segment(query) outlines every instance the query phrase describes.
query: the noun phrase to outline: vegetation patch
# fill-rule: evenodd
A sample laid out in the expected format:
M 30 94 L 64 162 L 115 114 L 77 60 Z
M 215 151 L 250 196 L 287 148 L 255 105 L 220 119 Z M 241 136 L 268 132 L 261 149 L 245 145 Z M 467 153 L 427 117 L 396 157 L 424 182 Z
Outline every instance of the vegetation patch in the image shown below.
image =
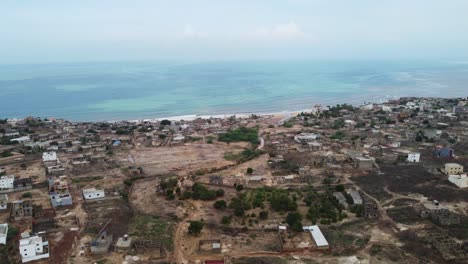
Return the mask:
M 137 214 L 131 219 L 129 227 L 129 235 L 136 237 L 140 239 L 153 240 L 157 241 L 157 240 L 161 241 L 162 245 L 167 249 L 172 249 L 174 228 L 173 223 L 165 219 L 156 216 Z
M 249 142 L 255 145 L 259 143 L 258 138 L 258 129 L 256 128 L 240 127 L 240 128 L 228 130 L 226 133 L 222 134 L 219 135 L 218 140 L 224 142 L 228 143 L 233 142 L 241 142 L 239 141 Z

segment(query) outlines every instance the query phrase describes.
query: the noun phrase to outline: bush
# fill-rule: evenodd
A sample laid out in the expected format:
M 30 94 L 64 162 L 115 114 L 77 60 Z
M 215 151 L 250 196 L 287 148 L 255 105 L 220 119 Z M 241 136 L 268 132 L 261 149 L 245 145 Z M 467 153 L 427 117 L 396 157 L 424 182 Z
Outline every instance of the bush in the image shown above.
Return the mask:
M 188 233 L 195 236 L 200 234 L 202 230 L 204 225 L 203 222 L 199 221 L 190 221 L 190 224 L 188 228 Z
M 22 194 L 22 198 L 32 198 L 32 193 L 28 192 L 26 192 Z
M 166 119 L 165 119 L 161 121 L 160 124 L 161 125 L 166 126 L 171 125 L 171 121 Z
M 340 131 L 338 131 L 334 133 L 331 137 L 331 139 L 336 139 L 341 140 L 346 136 L 344 132 Z
M 224 196 L 224 190 L 223 189 L 220 189 L 216 190 L 216 196 L 220 197 L 223 196 Z
M 249 142 L 253 144 L 258 144 L 258 129 L 254 128 L 241 127 L 233 130 L 228 130 L 227 133 L 221 134 L 219 136 L 218 140 L 226 143 L 244 141 Z
M 302 231 L 302 215 L 298 212 L 291 212 L 290 214 L 289 212 L 286 218 L 286 221 L 292 230 L 298 232 Z
M 220 210 L 224 210 L 227 206 L 226 202 L 223 200 L 219 200 L 214 203 L 214 208 Z
M 336 186 L 335 189 L 337 192 L 343 192 L 345 189 L 344 185 L 340 184 Z
M 232 217 L 230 216 L 223 216 L 221 222 L 223 225 L 229 225 L 231 223 L 232 219 Z
M 203 185 L 199 183 L 195 183 L 192 187 L 192 192 L 193 190 L 192 197 L 193 199 L 198 200 L 198 199 L 206 201 L 216 199 L 217 195 L 217 191 L 208 189 Z
M 249 169 L 248 167 L 246 171 L 247 173 L 248 174 L 252 174 L 253 173 L 253 169 L 249 167 Z
M 266 211 L 261 211 L 259 214 L 259 218 L 262 220 L 264 220 L 268 219 L 268 212 Z
M 19 229 L 15 226 L 11 225 L 8 225 L 7 240 L 10 240 L 17 236 L 18 232 L 19 234 Z

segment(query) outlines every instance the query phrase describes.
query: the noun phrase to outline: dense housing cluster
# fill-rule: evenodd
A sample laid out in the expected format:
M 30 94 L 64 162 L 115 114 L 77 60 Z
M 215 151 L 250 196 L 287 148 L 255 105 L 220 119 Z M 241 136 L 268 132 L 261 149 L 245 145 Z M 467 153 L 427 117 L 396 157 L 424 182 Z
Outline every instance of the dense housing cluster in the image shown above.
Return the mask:
M 468 100 L 464 98 L 403 98 L 379 104 L 370 103 L 358 107 L 345 104 L 333 106 L 315 105 L 311 110 L 292 114 L 231 116 L 183 120 L 155 119 L 108 122 L 75 122 L 54 118 L 0 119 L 0 258 L 11 262 L 88 263 L 282 263 L 295 260 L 335 263 L 353 263 L 359 259 L 365 259 L 372 263 L 406 262 L 411 263 L 465 263 L 468 258 L 468 178 L 465 170 L 468 165 Z

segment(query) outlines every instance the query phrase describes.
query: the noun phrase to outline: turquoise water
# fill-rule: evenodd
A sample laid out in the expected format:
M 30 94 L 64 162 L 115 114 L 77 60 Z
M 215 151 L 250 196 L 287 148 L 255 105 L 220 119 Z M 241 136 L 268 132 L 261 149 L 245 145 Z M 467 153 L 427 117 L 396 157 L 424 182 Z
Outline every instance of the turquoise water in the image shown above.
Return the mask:
M 294 110 L 309 109 L 316 104 L 329 105 L 339 103 L 351 103 L 358 104 L 367 101 L 378 101 L 403 96 L 428 96 L 453 97 L 468 96 L 468 64 L 460 62 L 371 62 L 349 61 L 318 62 L 308 61 L 266 61 L 260 62 L 169 63 L 132 62 L 18 65 L 0 65 L 0 117 L 23 117 L 27 116 L 60 117 L 78 121 L 112 120 L 146 118 L 156 118 L 189 115 L 203 115 L 245 113 L 267 113 Z

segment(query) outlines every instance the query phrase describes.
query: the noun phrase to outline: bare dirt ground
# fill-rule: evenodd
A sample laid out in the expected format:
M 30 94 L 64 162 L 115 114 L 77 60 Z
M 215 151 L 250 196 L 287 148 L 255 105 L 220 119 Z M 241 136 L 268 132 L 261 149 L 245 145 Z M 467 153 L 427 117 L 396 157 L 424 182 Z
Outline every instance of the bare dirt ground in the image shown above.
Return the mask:
M 20 164 L 17 164 L 5 166 L 8 175 L 15 175 L 15 178 L 26 178 L 31 177 L 33 182 L 39 182 L 44 181 L 46 180 L 44 167 L 40 161 L 35 161 L 37 162 L 31 162 L 27 164 L 26 169 L 21 168 Z
M 158 195 L 156 192 L 156 187 L 160 181 L 159 179 L 150 179 L 146 180 L 142 180 L 136 181 L 132 187 L 132 190 L 129 197 L 130 204 L 133 210 L 136 212 L 142 213 L 150 215 L 155 215 L 165 217 L 171 217 L 175 216 L 178 218 L 183 218 L 186 214 L 187 208 L 186 210 L 187 205 L 183 202 L 179 201 L 167 201 L 164 196 Z
M 247 145 L 246 143 L 235 143 L 231 144 L 219 143 L 209 144 L 189 143 L 184 145 L 179 146 L 155 148 L 142 148 L 130 151 L 130 154 L 138 166 L 142 166 L 145 172 L 149 175 L 157 175 L 172 174 L 176 173 L 181 176 L 187 175 L 195 170 L 206 168 L 217 168 L 233 164 L 235 162 L 224 159 L 225 153 L 230 151 L 239 152 L 244 149 Z

